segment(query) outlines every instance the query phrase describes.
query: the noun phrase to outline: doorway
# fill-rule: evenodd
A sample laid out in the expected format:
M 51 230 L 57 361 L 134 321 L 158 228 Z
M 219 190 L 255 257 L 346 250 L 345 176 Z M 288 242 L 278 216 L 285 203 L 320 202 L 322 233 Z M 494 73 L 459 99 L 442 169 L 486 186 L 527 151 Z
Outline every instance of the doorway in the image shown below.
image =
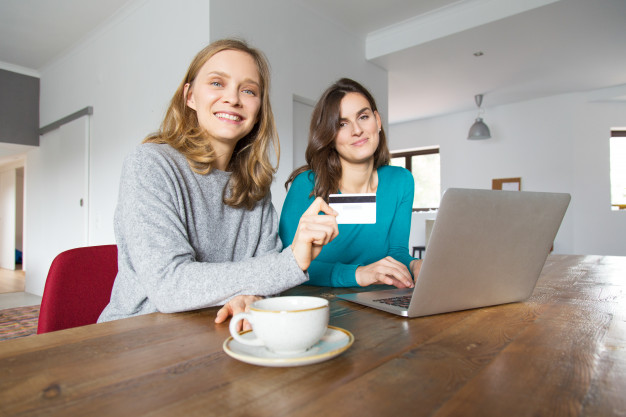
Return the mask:
M 23 292 L 25 287 L 25 276 L 22 267 L 23 218 L 24 180 L 24 167 L 12 164 L 4 167 L 0 170 L 0 253 L 0 293 Z
M 69 121 L 64 120 L 57 126 L 41 135 L 39 148 L 28 152 L 26 163 L 26 218 L 24 242 L 24 268 L 27 272 L 25 292 L 42 296 L 48 271 L 54 257 L 65 250 L 86 245 L 88 241 L 89 151 L 90 112 Z
M 311 122 L 311 116 L 314 109 L 315 103 L 312 101 L 302 97 L 294 96 L 293 101 L 293 165 L 292 169 L 295 169 L 306 164 L 305 153 L 308 142 L 309 127 Z

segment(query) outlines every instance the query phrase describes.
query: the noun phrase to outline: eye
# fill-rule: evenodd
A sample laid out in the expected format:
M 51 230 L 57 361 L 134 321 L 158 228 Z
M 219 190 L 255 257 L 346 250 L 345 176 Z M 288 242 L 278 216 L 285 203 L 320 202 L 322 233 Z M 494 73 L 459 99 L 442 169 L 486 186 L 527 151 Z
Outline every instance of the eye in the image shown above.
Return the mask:
M 256 91 L 255 91 L 251 89 L 246 89 L 242 90 L 243 93 L 253 96 L 257 96 L 257 95 Z
M 342 128 L 347 126 L 347 122 L 339 122 L 339 128 Z
M 216 87 L 221 87 L 224 86 L 220 83 L 222 82 L 217 81 L 213 81 L 209 83 L 211 84 L 209 85 Z
M 369 119 L 369 115 L 368 114 L 364 114 L 360 116 L 361 121 L 362 120 L 366 120 Z

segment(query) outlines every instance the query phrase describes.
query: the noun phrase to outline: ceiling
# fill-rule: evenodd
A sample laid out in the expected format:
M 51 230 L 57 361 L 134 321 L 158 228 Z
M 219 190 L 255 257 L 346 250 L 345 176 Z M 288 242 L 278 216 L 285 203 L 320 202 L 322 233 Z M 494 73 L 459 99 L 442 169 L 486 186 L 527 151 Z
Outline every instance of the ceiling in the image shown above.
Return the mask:
M 312 12 L 323 15 L 347 31 L 366 38 L 365 49 L 368 59 L 387 70 L 389 75 L 389 123 L 395 123 L 474 109 L 474 94 L 484 94 L 483 108 L 552 95 L 615 87 L 605 100 L 626 100 L 626 0 L 418 0 L 297 0 Z M 146 0 L 113 0 L 99 1 L 69 0 L 1 0 L 0 5 L 0 68 L 36 75 L 42 68 L 92 34 L 124 8 L 136 6 Z M 4 150 L 0 146 L 0 159 Z
M 302 0 L 311 7 L 342 25 L 348 30 L 366 36 L 366 54 L 370 60 L 387 69 L 389 76 L 389 122 L 394 123 L 475 109 L 474 94 L 484 94 L 483 108 L 553 95 L 617 87 L 618 96 L 607 95 L 604 99 L 626 101 L 626 0 L 389 0 L 383 1 L 341 0 Z

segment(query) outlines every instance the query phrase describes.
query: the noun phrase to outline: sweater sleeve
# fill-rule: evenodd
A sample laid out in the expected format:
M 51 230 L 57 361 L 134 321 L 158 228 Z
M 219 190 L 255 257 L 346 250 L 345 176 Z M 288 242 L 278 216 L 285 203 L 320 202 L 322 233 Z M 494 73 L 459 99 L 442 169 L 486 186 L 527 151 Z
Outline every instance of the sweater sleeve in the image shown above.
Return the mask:
M 282 251 L 282 245 L 277 235 L 278 220 L 269 195 L 257 205 L 252 221 L 246 227 L 260 227 L 258 242 L 242 241 L 248 256 L 236 261 L 225 260 L 210 262 L 198 260 L 199 245 L 216 247 L 220 253 L 240 254 L 242 247 L 218 247 L 220 236 L 213 236 L 207 241 L 192 244 L 190 235 L 207 236 L 187 229 L 192 225 L 199 225 L 198 221 L 192 222 L 188 217 L 204 215 L 190 210 L 185 199 L 190 190 L 183 190 L 185 184 L 178 180 L 176 170 L 171 161 L 142 157 L 136 154 L 125 163 L 120 189 L 120 195 L 115 218 L 116 234 L 122 255 L 120 266 L 121 272 L 127 274 L 125 282 L 121 282 L 116 295 L 119 303 L 129 305 L 136 304 L 135 312 L 144 310 L 142 304 L 149 303 L 159 312 L 176 312 L 223 304 L 236 295 L 273 295 L 306 281 L 307 277 L 299 268 L 290 249 Z M 238 235 L 241 225 L 233 224 L 228 231 Z

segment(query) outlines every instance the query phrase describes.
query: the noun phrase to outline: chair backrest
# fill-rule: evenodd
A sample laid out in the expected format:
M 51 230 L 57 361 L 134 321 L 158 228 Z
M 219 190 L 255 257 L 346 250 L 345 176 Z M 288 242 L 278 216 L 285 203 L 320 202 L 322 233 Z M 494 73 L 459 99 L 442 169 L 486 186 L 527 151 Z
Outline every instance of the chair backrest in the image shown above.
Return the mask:
M 105 245 L 76 248 L 62 252 L 53 260 L 47 278 L 41 305 L 37 332 L 38 334 L 96 323 L 99 316 L 109 302 L 114 281 L 118 270 L 116 245 Z

